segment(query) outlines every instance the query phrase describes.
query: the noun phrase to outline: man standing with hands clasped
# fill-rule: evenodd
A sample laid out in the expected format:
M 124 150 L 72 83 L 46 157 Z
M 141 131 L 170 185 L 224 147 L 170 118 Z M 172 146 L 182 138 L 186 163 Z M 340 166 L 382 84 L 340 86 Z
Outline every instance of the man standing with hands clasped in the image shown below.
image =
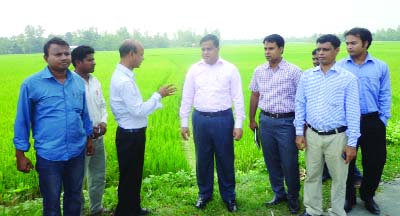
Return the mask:
M 289 210 L 292 214 L 297 213 L 300 209 L 298 198 L 299 194 L 300 186 L 298 155 L 298 150 L 295 143 L 295 129 L 293 125 L 295 105 L 295 98 L 297 86 L 300 78 L 302 74 L 300 68 L 284 60 L 282 56 L 284 49 L 284 40 L 279 34 L 273 34 L 264 38 L 263 42 L 264 46 L 264 54 L 268 62 L 256 68 L 250 84 L 250 88 L 252 92 L 250 100 L 250 128 L 253 130 L 258 127 L 255 117 L 258 106 L 262 110 L 259 119 L 261 139 L 265 163 L 268 169 L 270 182 L 274 193 L 274 198 L 270 201 L 265 203 L 266 206 L 275 205 L 279 203 L 287 201 Z M 289 191 L 285 192 L 285 182 Z
M 366 209 L 373 214 L 380 214 L 379 206 L 375 202 L 373 198 L 380 182 L 386 159 L 386 124 L 391 115 L 390 111 L 391 107 L 391 92 L 389 72 L 387 64 L 373 57 L 369 54 L 368 49 L 372 42 L 372 34 L 368 29 L 362 28 L 353 28 L 345 33 L 346 47 L 350 56 L 337 63 L 342 67 L 348 70 L 358 77 L 360 92 L 361 124 L 361 136 L 358 140 L 358 145 L 361 149 L 363 171 L 363 175 L 360 190 L 360 197 L 365 203 Z M 344 207 L 347 212 L 351 211 L 352 207 L 356 204 L 356 193 L 354 185 L 352 184 L 354 176 L 348 175 L 347 181 L 346 202 Z M 349 174 L 353 173 L 355 168 L 355 161 L 352 161 L 349 166 Z
M 116 133 L 116 144 L 119 168 L 118 202 L 115 214 L 117 216 L 127 216 L 146 215 L 150 212 L 140 206 L 140 197 L 146 137 L 147 117 L 157 109 L 162 107 L 161 99 L 172 95 L 177 89 L 171 85 L 160 87 L 159 91 L 154 93 L 148 101 L 143 101 L 142 97 L 135 79 L 134 68 L 139 68 L 144 58 L 144 48 L 139 42 L 132 40 L 125 40 L 119 48 L 120 58 L 120 62 L 117 66 L 112 76 L 110 87 L 110 102 L 111 108 L 118 125 Z
M 84 79 L 85 83 L 86 100 L 90 118 L 93 124 L 93 134 L 92 138 L 94 147 L 95 147 L 96 151 L 93 155 L 85 157 L 85 174 L 87 181 L 89 200 L 90 215 L 94 216 L 111 213 L 102 206 L 102 202 L 105 186 L 106 168 L 105 153 L 104 140 L 103 136 L 106 132 L 107 116 L 106 103 L 102 91 L 101 85 L 98 79 L 92 75 L 94 71 L 96 63 L 94 57 L 95 52 L 93 48 L 88 46 L 83 45 L 75 48 L 71 53 L 72 59 L 72 64 L 74 65 L 75 71 L 78 74 Z M 84 215 L 84 204 L 85 200 L 82 192 L 82 210 L 81 215 Z
M 299 150 L 305 149 L 306 165 L 306 170 L 307 174 L 304 184 L 304 203 L 306 210 L 301 216 L 318 215 L 322 215 L 323 211 L 322 206 L 322 174 L 325 161 L 332 177 L 331 196 L 331 208 L 328 210 L 330 215 L 346 216 L 346 213 L 343 208 L 345 199 L 346 181 L 348 169 L 348 165 L 355 157 L 357 140 L 360 135 L 359 129 L 360 117 L 359 95 L 357 79 L 352 73 L 338 66 L 335 62 L 341 42 L 337 36 L 329 34 L 321 36 L 317 40 L 317 51 L 320 65 L 305 72 L 300 80 L 296 96 L 296 107 L 294 124 L 296 128 L 296 144 Z M 305 129 L 306 125 L 306 137 L 304 137 Z
M 240 75 L 238 69 L 232 64 L 219 57 L 219 40 L 215 35 L 209 34 L 201 39 L 200 43 L 202 55 L 202 60 L 192 65 L 187 73 L 183 89 L 180 111 L 181 125 L 181 134 L 183 139 L 187 140 L 189 136 L 188 119 L 193 105 L 195 109 L 192 115 L 193 131 L 196 155 L 196 168 L 197 182 L 199 189 L 199 195 L 196 208 L 200 209 L 205 207 L 207 203 L 211 200 L 213 192 L 214 172 L 214 155 L 216 159 L 219 189 L 221 196 L 227 207 L 228 211 L 236 213 L 237 209 L 235 186 L 234 155 L 234 144 L 233 140 L 239 140 L 242 136 L 242 122 L 245 117 L 244 113 L 242 88 Z M 232 103 L 235 109 L 235 122 L 234 120 L 232 110 Z

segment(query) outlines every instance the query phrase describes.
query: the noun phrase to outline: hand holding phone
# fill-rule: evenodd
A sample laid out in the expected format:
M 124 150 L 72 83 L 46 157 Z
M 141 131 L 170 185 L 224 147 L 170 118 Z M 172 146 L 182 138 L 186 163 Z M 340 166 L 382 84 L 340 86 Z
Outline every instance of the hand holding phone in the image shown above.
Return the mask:
M 347 157 L 346 152 L 343 152 L 341 156 L 343 159 L 344 160 L 346 160 L 346 155 Z
M 258 149 L 260 149 L 260 144 L 259 135 L 258 128 L 254 128 L 254 141 Z

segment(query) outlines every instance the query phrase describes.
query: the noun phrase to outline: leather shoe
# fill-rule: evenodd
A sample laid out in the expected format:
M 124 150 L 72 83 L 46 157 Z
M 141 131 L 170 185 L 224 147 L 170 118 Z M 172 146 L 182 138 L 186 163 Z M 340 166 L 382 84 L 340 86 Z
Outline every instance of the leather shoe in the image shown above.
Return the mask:
M 350 200 L 345 200 L 344 209 L 346 213 L 347 213 L 351 211 L 353 207 L 356 203 L 354 200 L 354 202 L 348 201 Z
M 306 212 L 304 212 L 298 216 L 313 216 L 309 214 L 305 211 Z
M 332 178 L 329 176 L 322 176 L 322 182 L 326 182 L 328 180 Z
M 138 215 L 141 216 L 147 215 L 150 214 L 150 211 L 145 208 L 141 208 Z
M 380 213 L 380 209 L 376 202 L 375 202 L 373 198 L 371 198 L 367 200 L 364 200 L 365 204 L 365 208 L 371 213 L 377 215 L 381 214 Z
M 102 208 L 97 212 L 89 215 L 92 216 L 98 216 L 109 215 L 113 215 L 113 212 L 105 208 Z
M 299 203 L 297 199 L 291 199 L 289 200 L 288 201 L 288 207 L 291 214 L 295 214 L 299 212 L 300 208 Z
M 197 209 L 201 209 L 204 208 L 211 199 L 212 198 L 204 199 L 200 197 L 200 199 L 199 197 L 195 206 Z
M 229 212 L 236 212 L 238 211 L 237 204 L 235 199 L 231 200 L 227 202 L 226 203 L 227 208 Z
M 276 196 L 274 196 L 272 200 L 268 202 L 265 203 L 266 206 L 279 204 L 279 203 L 287 201 L 287 197 L 285 196 L 280 198 Z

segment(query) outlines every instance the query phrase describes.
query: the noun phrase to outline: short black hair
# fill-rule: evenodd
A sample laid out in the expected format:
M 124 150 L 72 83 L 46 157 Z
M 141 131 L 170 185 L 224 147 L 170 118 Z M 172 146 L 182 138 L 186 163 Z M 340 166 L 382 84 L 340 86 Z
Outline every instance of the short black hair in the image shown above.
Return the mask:
M 335 49 L 339 47 L 340 47 L 341 42 L 339 38 L 335 35 L 331 34 L 327 34 L 320 36 L 316 41 L 316 43 L 323 43 L 330 42 Z
M 75 68 L 77 59 L 78 60 L 82 62 L 85 57 L 90 54 L 94 54 L 95 52 L 93 48 L 89 46 L 83 45 L 76 47 L 71 53 L 72 63 Z
M 285 43 L 284 39 L 281 35 L 277 34 L 273 34 L 266 36 L 263 40 L 263 44 L 265 44 L 267 42 L 273 43 L 275 42 L 279 48 L 282 47 L 284 47 Z
M 121 45 L 119 49 L 120 56 L 121 58 L 126 56 L 127 55 L 131 52 L 136 53 L 134 54 L 138 53 L 138 49 L 137 44 L 136 42 L 130 39 L 126 39 Z
M 312 55 L 316 55 L 317 53 L 317 48 L 316 48 L 312 51 Z
M 204 36 L 200 41 L 200 45 L 205 42 L 208 41 L 212 41 L 214 46 L 217 48 L 219 48 L 219 40 L 217 36 L 212 34 L 208 34 Z
M 363 43 L 367 41 L 368 43 L 367 50 L 371 44 L 373 39 L 372 40 L 372 35 L 370 31 L 369 30 L 365 28 L 356 27 L 349 30 L 350 31 L 345 32 L 344 36 L 347 37 L 345 36 L 351 35 L 355 36 L 360 37 L 360 38 L 362 42 Z
M 65 46 L 69 47 L 69 44 L 64 40 L 58 37 L 53 37 L 53 38 L 46 42 L 46 43 L 43 48 L 44 55 L 47 56 L 48 56 L 48 50 L 51 44 L 56 44 L 61 46 Z

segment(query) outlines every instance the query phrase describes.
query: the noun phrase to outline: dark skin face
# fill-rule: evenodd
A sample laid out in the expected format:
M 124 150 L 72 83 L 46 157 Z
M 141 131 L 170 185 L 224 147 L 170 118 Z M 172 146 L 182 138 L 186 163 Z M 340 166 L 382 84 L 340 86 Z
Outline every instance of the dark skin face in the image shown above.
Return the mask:
M 353 59 L 363 61 L 365 58 L 367 54 L 367 49 L 368 43 L 367 41 L 363 42 L 359 36 L 351 35 L 347 35 L 345 39 L 346 41 L 346 47 L 347 51 L 349 54 Z
M 48 56 L 44 56 L 45 61 L 48 63 L 48 66 L 53 74 L 65 74 L 71 62 L 71 57 L 70 50 L 69 46 L 63 46 L 56 44 L 51 44 L 48 49 Z
M 313 55 L 312 54 L 312 59 L 314 67 L 318 66 L 319 64 L 319 62 L 317 54 Z
M 84 61 L 80 61 L 80 62 L 82 66 L 82 71 L 86 73 L 93 73 L 95 68 L 96 63 L 94 58 L 94 54 L 89 54 L 82 60 Z
M 326 42 L 324 43 L 317 43 L 317 53 L 319 62 L 321 67 L 324 72 L 328 69 L 335 63 L 337 54 L 338 54 L 339 50 L 339 48 L 334 48 L 334 47 L 330 42 Z
M 76 60 L 75 63 L 75 72 L 76 72 L 82 76 L 85 80 L 88 80 L 89 78 L 89 73 L 93 73 L 96 63 L 94 58 L 94 54 L 87 54 L 85 58 L 82 60 Z
M 277 43 L 275 42 L 265 42 L 264 45 L 264 54 L 267 60 L 270 64 L 272 66 L 274 66 L 280 63 L 282 59 L 283 47 L 278 47 Z

